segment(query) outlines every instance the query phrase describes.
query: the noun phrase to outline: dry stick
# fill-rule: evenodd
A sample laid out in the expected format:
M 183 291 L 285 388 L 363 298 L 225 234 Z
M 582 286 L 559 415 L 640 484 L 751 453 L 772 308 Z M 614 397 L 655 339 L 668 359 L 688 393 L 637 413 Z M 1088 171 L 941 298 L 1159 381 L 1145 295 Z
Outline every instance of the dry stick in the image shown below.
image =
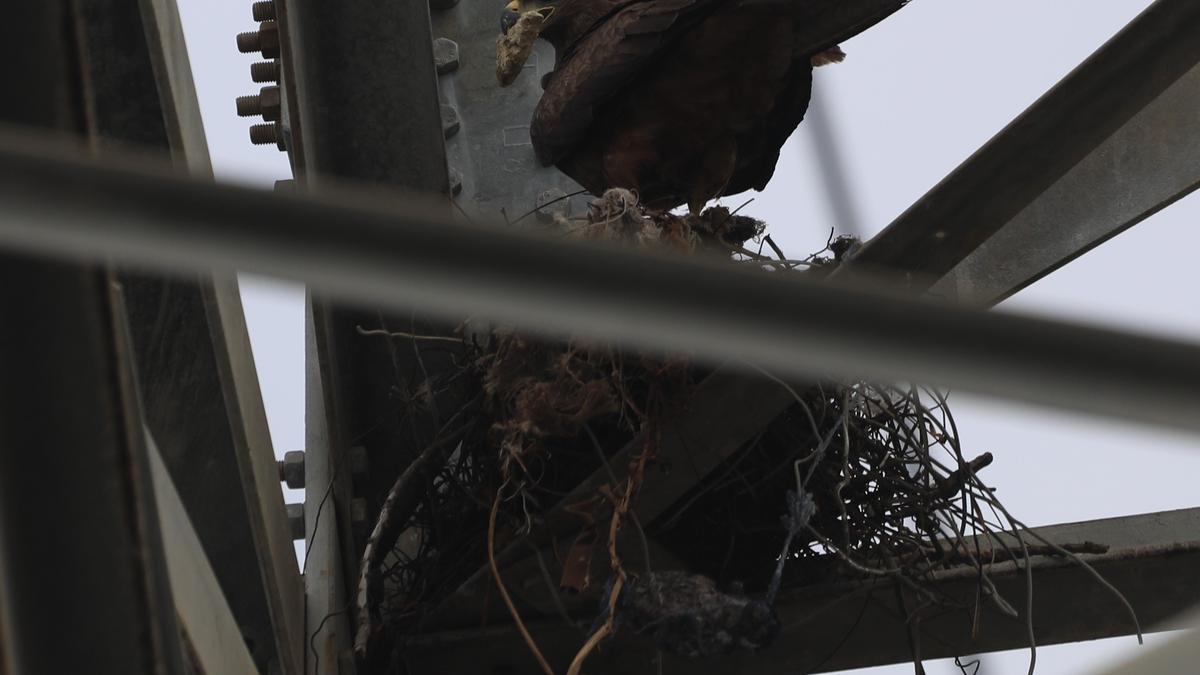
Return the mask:
M 438 341 L 449 342 L 459 344 L 465 343 L 463 338 L 413 334 L 405 332 L 384 330 L 382 329 L 365 329 L 361 325 L 357 325 L 356 330 L 360 335 L 367 336 L 376 336 L 415 340 Z
M 626 488 L 610 522 L 609 543 L 609 552 L 612 568 L 616 577 L 608 599 L 608 610 L 605 623 L 591 635 L 576 655 L 568 670 L 567 675 L 579 675 L 585 660 L 598 645 L 613 632 L 617 602 L 626 580 L 626 574 L 620 560 L 616 547 L 616 540 L 623 515 L 629 511 L 632 496 L 637 491 L 651 449 L 647 447 L 637 457 L 626 483 Z
M 523 621 L 502 579 L 495 557 L 495 530 L 503 488 L 503 484 L 497 492 L 490 512 L 487 536 L 487 547 L 489 566 L 498 589 L 513 619 L 515 624 L 527 645 L 546 675 L 554 675 L 554 671 L 542 653 Z

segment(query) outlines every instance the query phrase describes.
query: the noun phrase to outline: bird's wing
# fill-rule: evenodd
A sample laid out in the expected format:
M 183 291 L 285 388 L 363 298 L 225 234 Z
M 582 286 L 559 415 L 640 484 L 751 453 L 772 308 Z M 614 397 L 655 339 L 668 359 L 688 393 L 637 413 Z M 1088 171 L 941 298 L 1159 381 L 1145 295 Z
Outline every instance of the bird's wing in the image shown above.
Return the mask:
M 599 107 L 620 94 L 624 87 L 653 63 L 689 27 L 702 20 L 718 5 L 731 2 L 786 5 L 803 17 L 795 44 L 797 58 L 803 58 L 834 46 L 877 23 L 902 7 L 909 0 L 631 0 L 618 7 L 561 55 L 554 71 L 545 82 L 545 91 L 535 111 L 530 131 L 538 158 L 545 165 L 554 165 L 569 155 L 587 134 Z M 794 128 L 790 120 L 782 126 Z
M 598 107 L 615 96 L 688 26 L 703 18 L 712 7 L 727 0 L 641 0 L 623 5 L 595 26 L 560 57 L 555 69 L 545 83 L 546 87 L 534 114 L 530 131 L 539 160 L 546 165 L 555 164 L 570 152 L 588 131 Z

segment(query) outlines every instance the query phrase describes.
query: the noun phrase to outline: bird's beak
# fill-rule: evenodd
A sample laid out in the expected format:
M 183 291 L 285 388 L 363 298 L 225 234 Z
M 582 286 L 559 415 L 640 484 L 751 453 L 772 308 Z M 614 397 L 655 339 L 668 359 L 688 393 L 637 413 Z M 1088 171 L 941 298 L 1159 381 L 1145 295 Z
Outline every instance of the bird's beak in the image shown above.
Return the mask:
M 508 31 L 519 19 L 521 9 L 519 0 L 511 0 L 506 6 L 501 16 L 501 31 L 503 35 L 507 35 Z

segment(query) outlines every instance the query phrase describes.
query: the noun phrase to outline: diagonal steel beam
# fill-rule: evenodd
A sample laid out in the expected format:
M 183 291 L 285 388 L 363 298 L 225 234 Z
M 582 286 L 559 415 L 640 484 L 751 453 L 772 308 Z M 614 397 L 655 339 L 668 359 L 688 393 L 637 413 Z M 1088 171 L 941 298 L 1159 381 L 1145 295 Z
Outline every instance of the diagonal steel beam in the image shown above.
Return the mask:
M 1200 30 L 1200 4 L 1177 0 L 1158 0 L 872 240 L 855 257 L 856 267 L 894 270 L 911 275 L 914 288 L 920 291 L 942 278 L 1066 176 L 1090 155 L 1105 152 L 1104 145 L 1132 124 L 1118 144 L 1142 144 L 1137 116 L 1200 62 L 1200 43 L 1193 38 Z M 1102 231 L 1080 241 L 1069 238 L 1057 245 L 1051 260 L 1038 263 L 1025 274 L 1036 279 L 1041 268 L 1052 268 L 1107 237 Z M 1140 202 L 1142 214 L 1156 211 L 1154 199 L 1165 199 L 1150 189 Z M 1104 185 L 1084 185 L 1083 194 L 1070 194 L 1070 204 Z M 1042 221 L 1044 228 L 1073 227 L 1058 220 Z M 1161 146 L 1161 156 L 1168 157 L 1179 148 Z M 984 295 L 992 298 L 1005 289 L 996 288 Z M 1029 283 L 1018 275 L 1009 284 Z M 1092 167 L 1093 173 L 1110 167 Z
M 973 250 L 930 290 L 972 305 L 995 304 L 1154 214 L 1200 187 L 1200 166 L 1194 159 L 1200 155 L 1200 117 L 1194 113 L 1200 106 L 1200 66 L 1195 66 L 977 248 Z
M 188 654 L 199 675 L 262 675 L 251 656 L 242 629 L 232 611 L 184 505 L 150 433 L 145 430 L 149 472 L 157 507 L 159 526 L 162 532 L 165 562 L 173 598 L 181 629 L 189 647 Z

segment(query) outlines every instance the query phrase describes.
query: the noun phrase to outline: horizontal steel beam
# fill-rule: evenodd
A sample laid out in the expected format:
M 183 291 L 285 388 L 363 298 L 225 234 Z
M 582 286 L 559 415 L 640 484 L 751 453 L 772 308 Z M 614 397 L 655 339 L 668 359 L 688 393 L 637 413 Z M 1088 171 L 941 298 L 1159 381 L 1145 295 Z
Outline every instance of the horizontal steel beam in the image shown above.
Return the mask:
M 450 222 L 438 209 L 374 202 L 365 194 L 313 198 L 208 184 L 153 170 L 97 161 L 53 146 L 10 137 L 0 145 L 0 244 L 32 253 L 90 259 L 105 256 L 167 272 L 217 268 L 242 269 L 308 282 L 324 291 L 360 302 L 415 309 L 438 316 L 467 313 L 503 319 L 545 331 L 572 331 L 599 339 L 620 339 L 649 349 L 686 350 L 703 359 L 745 358 L 785 375 L 917 380 L 1056 407 L 1200 431 L 1200 349 L 1195 345 L 1013 315 L 1001 315 L 904 299 L 856 288 L 824 286 L 711 262 L 585 244 L 512 231 Z
M 773 672 L 825 672 L 912 660 L 905 618 L 920 603 L 908 596 L 901 608 L 895 584 L 871 580 L 795 588 L 780 597 L 778 609 L 784 628 L 772 647 L 761 652 L 709 659 L 701 663 L 666 656 L 663 671 L 696 671 L 707 675 Z M 1169 630 L 1185 625 L 1176 618 L 1200 601 L 1200 578 L 1193 572 L 1200 563 L 1200 508 L 1037 528 L 1042 537 L 1057 544 L 1101 543 L 1110 547 L 1106 553 L 1082 556 L 1129 600 L 1145 631 Z M 922 613 L 914 626 L 918 633 L 921 658 L 931 659 L 1027 647 L 1025 571 L 1007 562 L 998 562 L 988 572 L 1001 596 L 1021 614 L 1011 619 L 986 602 L 980 607 L 978 636 L 973 637 L 973 604 L 979 589 L 975 568 L 968 566 L 936 573 L 937 591 L 967 608 Z M 1133 623 L 1124 605 L 1089 573 L 1064 558 L 1040 556 L 1033 561 L 1033 626 L 1039 646 L 1125 635 L 1133 633 Z M 480 630 L 448 631 L 417 637 L 409 645 L 406 662 L 415 670 L 437 667 L 465 675 L 484 675 L 500 668 L 513 673 L 537 673 L 537 666 L 514 628 L 509 626 Z M 597 672 L 659 673 L 652 643 L 621 634 L 588 663 Z M 546 620 L 529 625 L 551 664 L 568 664 L 583 641 L 577 628 L 559 620 Z M 595 609 L 578 617 L 585 626 L 594 618 Z
M 911 274 L 914 287 L 922 290 L 952 270 L 1090 155 L 1097 152 L 1151 103 L 1200 62 L 1200 4 L 1183 0 L 1159 0 L 961 165 L 870 242 L 857 254 L 855 261 L 860 267 L 893 269 Z M 1081 241 L 1056 242 L 1054 257 L 1067 259 L 1090 247 L 1097 235 Z M 1042 223 L 1044 228 L 1070 228 L 1078 222 L 1064 222 L 1062 217 Z M 1159 152 L 1164 156 L 1182 149 L 1165 146 L 1161 149 L 1143 148 L 1144 153 Z M 1124 143 L 1143 143 L 1148 141 L 1131 131 Z M 1101 182 L 1084 193 L 1090 196 L 1104 187 Z M 1142 180 L 1154 180 L 1160 176 L 1153 174 Z

